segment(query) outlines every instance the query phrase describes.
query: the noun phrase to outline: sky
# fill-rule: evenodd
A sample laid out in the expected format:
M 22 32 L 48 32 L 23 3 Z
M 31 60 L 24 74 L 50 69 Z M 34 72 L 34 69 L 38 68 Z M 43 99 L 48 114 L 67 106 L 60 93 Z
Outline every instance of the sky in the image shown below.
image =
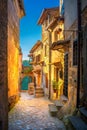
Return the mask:
M 46 8 L 57 7 L 59 4 L 59 0 L 24 0 L 24 6 L 26 14 L 27 15 L 23 17 L 20 21 L 20 45 L 22 49 L 23 56 L 23 60 L 29 60 L 28 53 L 29 55 L 29 52 L 33 46 L 37 41 L 37 40 L 41 40 L 41 26 L 37 24 L 37 23 L 39 19 L 43 9 Z

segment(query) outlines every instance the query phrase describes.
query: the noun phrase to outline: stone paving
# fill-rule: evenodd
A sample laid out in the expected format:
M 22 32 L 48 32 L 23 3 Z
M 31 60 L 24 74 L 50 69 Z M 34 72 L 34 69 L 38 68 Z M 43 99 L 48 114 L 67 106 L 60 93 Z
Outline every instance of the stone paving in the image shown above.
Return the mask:
M 48 109 L 48 104 L 51 103 L 48 99 L 44 98 L 34 98 L 34 96 L 27 95 L 29 94 L 27 93 L 23 93 L 22 91 L 21 96 L 21 98 L 20 99 L 13 109 L 9 112 L 9 126 L 8 130 L 65 130 L 65 128 L 63 122 L 59 120 L 59 119 L 55 117 L 51 117 Z

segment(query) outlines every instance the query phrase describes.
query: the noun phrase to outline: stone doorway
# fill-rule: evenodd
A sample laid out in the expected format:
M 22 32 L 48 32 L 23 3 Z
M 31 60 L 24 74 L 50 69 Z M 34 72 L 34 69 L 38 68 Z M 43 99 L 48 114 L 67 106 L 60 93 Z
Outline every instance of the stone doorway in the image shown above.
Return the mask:
M 32 77 L 25 76 L 22 80 L 21 85 L 21 90 L 26 91 L 28 90 L 28 84 L 32 82 Z

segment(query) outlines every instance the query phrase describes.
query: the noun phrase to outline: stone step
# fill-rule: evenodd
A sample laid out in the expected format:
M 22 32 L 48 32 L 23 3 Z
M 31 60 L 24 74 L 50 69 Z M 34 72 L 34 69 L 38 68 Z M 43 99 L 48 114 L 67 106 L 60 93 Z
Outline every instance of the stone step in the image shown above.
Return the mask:
M 35 91 L 36 92 L 44 92 L 42 88 L 38 89 L 40 88 L 36 88 Z
M 44 97 L 44 94 L 39 93 L 35 93 L 35 97 L 37 98 L 40 97 Z
M 43 90 L 43 88 L 38 88 L 40 87 L 34 89 L 38 90 Z
M 37 97 L 43 97 L 44 95 L 44 93 L 43 88 L 36 88 L 35 91 L 35 97 L 39 98 Z
M 83 120 L 87 123 L 87 109 L 84 107 L 80 107 L 82 108 L 79 108 L 80 113 Z
M 49 111 L 52 117 L 53 116 L 57 116 L 57 113 L 58 111 L 55 105 L 54 104 L 50 104 L 48 105 L 49 107 Z
M 43 93 L 45 91 L 41 90 L 35 90 L 36 93 Z
M 72 125 L 72 130 L 87 130 L 87 125 L 86 124 L 80 117 L 76 116 L 71 116 L 70 115 L 69 120 Z
M 67 103 L 68 99 L 66 96 L 62 95 L 60 98 L 60 99 L 63 104 Z
M 61 101 L 57 100 L 55 101 L 54 102 L 54 103 L 58 110 L 62 109 L 60 108 L 63 107 L 63 103 Z

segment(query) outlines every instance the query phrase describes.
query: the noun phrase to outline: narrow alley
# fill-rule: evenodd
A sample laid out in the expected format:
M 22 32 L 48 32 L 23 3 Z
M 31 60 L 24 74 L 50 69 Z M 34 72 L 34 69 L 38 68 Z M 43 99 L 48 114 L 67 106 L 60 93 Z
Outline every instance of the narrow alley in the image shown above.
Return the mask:
M 44 98 L 34 98 L 34 96 L 27 95 L 29 94 L 27 93 L 23 93 L 22 91 L 20 99 L 13 109 L 12 108 L 10 112 L 9 113 L 9 130 L 65 130 L 64 123 L 63 125 L 62 121 L 58 120 L 59 119 L 55 117 L 51 117 L 48 109 L 48 104 L 51 103 L 48 99 Z

